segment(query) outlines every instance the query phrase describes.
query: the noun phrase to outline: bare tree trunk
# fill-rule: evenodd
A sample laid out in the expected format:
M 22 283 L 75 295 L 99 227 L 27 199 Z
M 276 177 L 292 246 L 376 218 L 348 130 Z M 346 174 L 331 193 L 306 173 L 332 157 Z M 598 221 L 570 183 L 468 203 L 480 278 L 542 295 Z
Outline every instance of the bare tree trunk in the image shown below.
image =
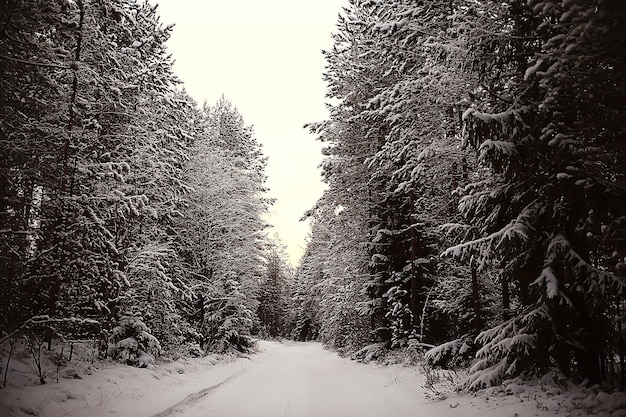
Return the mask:
M 419 323 L 418 319 L 421 315 L 420 293 L 422 288 L 422 272 L 417 264 L 420 247 L 420 237 L 416 229 L 413 225 L 415 220 L 414 205 L 414 192 L 412 189 L 409 194 L 410 216 L 410 254 L 411 268 L 410 291 L 410 308 L 413 319 L 413 328 L 417 330 Z
M 475 332 L 478 333 L 482 328 L 482 317 L 481 310 L 480 291 L 476 267 L 473 259 L 470 261 L 471 279 L 472 303 L 474 315 L 472 326 Z
M 73 72 L 72 87 L 69 103 L 69 109 L 67 129 L 68 133 L 64 142 L 63 157 L 63 176 L 61 186 L 61 192 L 67 191 L 67 187 L 70 167 L 70 154 L 72 143 L 72 135 L 75 122 L 75 105 L 77 100 L 78 90 L 78 70 L 77 66 L 81 59 L 81 54 L 83 39 L 83 30 L 85 15 L 85 9 L 83 0 L 78 0 L 77 4 L 79 7 L 79 21 L 76 33 L 76 46 L 74 56 L 74 62 L 71 67 Z
M 502 283 L 501 281 L 502 289 L 502 316 L 503 320 L 507 320 L 511 317 L 510 310 L 510 299 L 509 284 L 509 280 L 507 276 L 501 276 Z
M 33 332 L 32 339 L 28 339 L 29 346 L 33 359 L 36 373 L 39 378 L 40 384 L 46 384 L 46 377 L 42 362 L 41 354 L 41 350 L 44 343 L 45 339 L 39 340 Z
M 85 10 L 83 0 L 77 0 L 77 4 L 79 8 L 79 19 L 78 26 L 76 30 L 76 45 L 74 53 L 74 61 L 71 67 L 73 73 L 72 86 L 68 108 L 68 113 L 67 134 L 63 146 L 62 154 L 63 158 L 63 171 L 60 183 L 60 191 L 61 195 L 72 192 L 71 187 L 68 187 L 68 183 L 73 185 L 73 181 L 68 181 L 70 174 L 70 163 L 72 143 L 72 135 L 74 126 L 76 122 L 75 108 L 78 92 L 78 62 L 80 62 L 83 39 L 83 28 L 85 17 Z M 62 248 L 59 258 L 59 274 L 51 280 L 50 289 L 47 304 L 48 315 L 53 318 L 56 313 L 56 308 L 57 302 L 61 289 L 63 270 L 65 258 Z M 66 208 L 61 199 L 61 212 L 59 213 L 61 229 L 65 230 L 66 226 Z M 53 334 L 50 330 L 46 330 L 44 339 L 48 344 L 48 349 L 51 349 Z
M 619 338 L 619 355 L 620 377 L 620 387 L 622 391 L 626 391 L 626 369 L 624 369 L 626 366 L 626 362 L 624 359 L 624 349 L 626 346 L 624 346 L 624 329 L 623 320 L 620 320 L 619 324 L 617 327 Z M 623 317 L 624 313 L 624 309 L 621 308 L 624 304 L 624 297 L 622 296 L 621 303 L 618 299 L 617 309 L 619 313 L 619 316 Z M 611 368 L 613 367 L 613 363 L 611 363 Z
M 4 375 L 3 386 L 6 387 L 7 383 L 7 377 L 11 359 L 14 347 L 15 339 L 12 337 L 9 341 L 10 347 L 8 355 L 6 362 Z

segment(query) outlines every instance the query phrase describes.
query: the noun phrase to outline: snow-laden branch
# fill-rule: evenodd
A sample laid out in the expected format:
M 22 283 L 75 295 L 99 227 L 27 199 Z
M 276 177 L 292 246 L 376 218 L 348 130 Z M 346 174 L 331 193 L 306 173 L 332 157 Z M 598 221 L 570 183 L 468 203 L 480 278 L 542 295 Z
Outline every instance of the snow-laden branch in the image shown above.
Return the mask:
M 495 240 L 501 241 L 512 232 L 517 222 L 514 220 L 503 228 L 487 236 L 467 242 L 462 243 L 451 247 L 445 250 L 441 256 L 446 257 L 450 256 L 454 258 L 464 258 L 470 250 L 474 247 L 489 243 Z
M 89 324 L 100 325 L 96 320 L 88 319 L 84 319 L 75 317 L 65 318 L 52 318 L 47 315 L 38 315 L 30 318 L 24 322 L 15 329 L 9 333 L 5 335 L 0 338 L 0 345 L 13 337 L 17 334 L 33 325 L 46 325 L 59 323 L 84 324 Z
M 72 68 L 71 66 L 67 65 L 63 65 L 50 63 L 30 61 L 22 59 L 11 57 L 4 55 L 0 54 L 0 58 L 15 62 L 17 62 L 28 65 L 43 67 L 55 68 L 60 69 L 64 69 L 68 70 Z

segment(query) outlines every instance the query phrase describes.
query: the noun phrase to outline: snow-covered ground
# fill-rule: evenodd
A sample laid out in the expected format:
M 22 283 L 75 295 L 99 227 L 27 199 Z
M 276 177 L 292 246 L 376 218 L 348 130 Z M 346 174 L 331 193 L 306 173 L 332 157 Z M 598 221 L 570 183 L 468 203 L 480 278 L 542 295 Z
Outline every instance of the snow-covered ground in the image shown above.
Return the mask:
M 318 343 L 260 342 L 259 353 L 228 361 L 218 361 L 211 357 L 182 360 L 158 365 L 151 369 L 139 369 L 111 363 L 99 364 L 100 368 L 78 379 L 52 379 L 47 385 L 25 386 L 10 386 L 0 390 L 0 416 L 103 416 L 138 417 L 142 416 L 221 417 L 329 417 L 336 416 L 393 417 L 416 416 L 467 417 L 580 416 L 593 415 L 617 417 L 626 416 L 626 398 L 622 395 L 599 393 L 574 387 L 567 390 L 556 386 L 511 384 L 487 390 L 476 395 L 445 392 L 450 383 L 444 376 L 433 386 L 426 386 L 423 372 L 419 367 L 387 366 L 358 363 L 324 350 Z

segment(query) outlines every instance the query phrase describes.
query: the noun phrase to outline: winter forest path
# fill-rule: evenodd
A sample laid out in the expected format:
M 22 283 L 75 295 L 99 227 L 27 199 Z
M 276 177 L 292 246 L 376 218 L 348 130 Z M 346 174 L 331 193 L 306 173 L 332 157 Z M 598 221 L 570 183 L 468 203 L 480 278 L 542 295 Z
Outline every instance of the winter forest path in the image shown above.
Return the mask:
M 261 342 L 262 353 L 251 357 L 252 362 L 245 372 L 214 390 L 176 414 L 188 417 L 209 417 L 213 416 L 228 417 L 329 417 L 333 416 L 386 417 L 415 416 L 417 411 L 427 403 L 417 386 L 417 380 L 408 385 L 399 383 L 407 379 L 408 368 L 390 367 L 386 368 L 360 364 L 338 356 L 325 350 L 318 343 L 289 343 Z
M 588 415 L 584 413 L 573 414 L 567 404 L 580 403 L 587 393 L 557 393 L 554 388 L 540 386 L 528 387 L 511 384 L 506 387 L 495 387 L 477 395 L 449 392 L 450 383 L 444 378 L 432 388 L 425 388 L 423 369 L 419 366 L 382 365 L 357 363 L 326 350 L 318 343 L 272 342 L 260 341 L 259 352 L 247 357 L 222 361 L 209 356 L 201 358 L 188 358 L 177 361 L 164 361 L 149 369 L 141 369 L 108 362 L 98 363 L 95 372 L 78 372 L 82 379 L 62 378 L 56 384 L 51 375 L 48 385 L 18 384 L 30 365 L 29 357 L 14 359 L 14 365 L 24 365 L 23 370 L 12 370 L 12 385 L 0 390 L 0 417 L 27 417 L 31 416 L 72 417 L 409 417 L 544 417 Z M 68 370 L 75 368 L 83 362 L 73 362 Z M 436 395 L 444 391 L 446 395 Z

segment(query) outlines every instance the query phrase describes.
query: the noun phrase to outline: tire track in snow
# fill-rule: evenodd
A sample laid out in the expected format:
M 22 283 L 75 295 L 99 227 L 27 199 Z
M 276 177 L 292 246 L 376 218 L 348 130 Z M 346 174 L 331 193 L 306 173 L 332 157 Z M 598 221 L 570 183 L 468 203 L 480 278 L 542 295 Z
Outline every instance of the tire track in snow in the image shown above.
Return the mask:
M 281 417 L 288 417 L 290 414 L 290 407 L 294 399 L 294 394 L 298 380 L 299 377 L 301 373 L 301 368 L 298 368 L 293 379 L 288 397 L 285 405 L 280 416 Z
M 190 408 L 196 403 L 203 399 L 214 391 L 238 378 L 246 372 L 249 368 L 244 368 L 230 376 L 221 382 L 189 395 L 182 400 L 167 409 L 152 416 L 153 417 L 169 417 L 175 414 L 184 412 Z

